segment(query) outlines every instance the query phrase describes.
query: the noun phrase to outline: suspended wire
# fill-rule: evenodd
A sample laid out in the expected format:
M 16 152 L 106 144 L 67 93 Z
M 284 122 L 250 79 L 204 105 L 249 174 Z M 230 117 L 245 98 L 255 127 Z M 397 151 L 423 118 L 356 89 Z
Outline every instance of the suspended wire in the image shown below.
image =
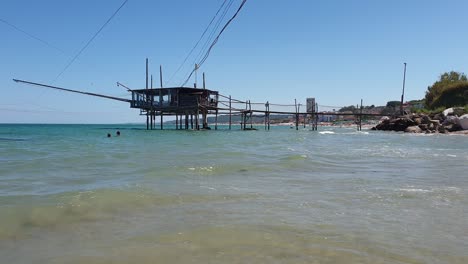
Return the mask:
M 86 44 L 86 45 L 82 47 L 82 48 L 69 62 L 64 68 L 57 76 L 54 80 L 53 82 L 55 82 L 71 65 L 81 54 L 90 44 L 104 28 L 116 15 L 120 10 L 128 1 L 129 0 L 125 0 L 120 6 L 112 15 L 101 27 Z
M 0 18 L 0 22 L 1 22 L 9 26 L 17 31 L 22 33 L 30 37 L 31 38 L 36 40 L 46 45 L 47 46 L 56 50 L 63 54 L 65 54 L 65 52 L 59 48 L 42 39 L 31 34 L 16 26 L 5 20 Z
M 199 67 L 201 67 L 208 57 L 212 49 L 219 39 L 219 38 L 221 35 L 229 25 L 235 18 L 238 14 L 245 4 L 247 0 L 243 0 L 237 11 L 235 13 L 227 22 L 218 34 L 217 36 L 212 43 L 202 59 L 198 64 L 198 67 L 197 67 L 193 70 L 192 71 L 186 80 L 181 86 L 183 86 L 188 82 L 190 78 L 197 69 Z
M 218 19 L 215 25 L 211 31 L 202 48 L 199 52 L 194 63 L 195 63 L 200 60 L 202 56 L 206 51 L 209 46 L 209 43 L 213 41 L 214 36 L 225 17 L 230 9 L 232 5 L 234 0 L 230 0 L 228 4 L 222 14 Z
M 218 34 L 217 37 L 216 37 L 201 61 L 197 64 L 200 66 L 205 62 L 209 55 L 212 49 L 219 39 L 219 38 L 221 35 L 232 21 L 233 21 L 240 11 L 246 2 L 248 0 L 243 0 L 237 11 L 235 13 L 231 18 L 224 26 Z
M 221 10 L 227 1 L 228 0 L 224 0 L 222 4 L 219 8 L 216 13 L 211 20 L 200 37 L 199 39 L 194 46 L 190 51 L 183 61 L 169 79 L 169 80 L 165 82 L 166 85 L 171 82 L 174 77 L 180 70 L 186 62 L 193 52 L 198 46 L 198 45 L 205 35 L 209 28 L 212 24 L 215 19 L 218 15 Z
M 202 56 L 206 51 L 209 45 L 213 40 L 214 36 L 218 29 L 221 23 L 224 19 L 227 13 L 231 7 L 233 3 L 234 0 L 230 0 L 226 7 L 224 8 L 223 12 L 219 18 L 218 16 L 218 18 L 210 33 L 206 39 L 202 47 L 199 51 L 192 64 L 192 65 L 197 63 L 201 58 Z M 192 70 L 192 68 L 190 68 L 184 76 L 185 76 L 189 75 Z
M 226 16 L 232 5 L 234 1 L 230 0 L 227 6 L 220 17 L 218 19 L 215 26 L 214 26 L 205 42 L 203 46 L 200 50 L 193 63 L 193 64 L 197 65 L 195 71 L 199 68 L 197 64 L 196 63 L 202 59 L 204 53 L 205 55 L 211 43 L 213 42 L 215 34 L 218 30 L 222 22 Z M 193 74 L 192 70 L 189 70 L 186 75 L 190 75 Z

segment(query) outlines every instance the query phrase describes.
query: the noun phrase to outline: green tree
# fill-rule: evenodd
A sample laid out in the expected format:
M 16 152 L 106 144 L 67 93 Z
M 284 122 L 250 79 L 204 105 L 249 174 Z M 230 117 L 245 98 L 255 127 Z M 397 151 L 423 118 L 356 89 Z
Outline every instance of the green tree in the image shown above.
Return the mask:
M 395 108 L 400 106 L 401 102 L 399 101 L 388 101 L 386 105 L 387 108 Z
M 443 107 L 462 106 L 468 103 L 468 99 L 466 95 L 468 90 L 468 80 L 466 75 L 462 73 L 451 71 L 442 74 L 436 82 L 431 86 L 429 86 L 425 96 L 425 103 L 427 108 L 432 109 L 439 107 Z
M 339 112 L 353 112 L 353 113 L 357 110 L 356 106 L 352 105 L 351 106 L 347 106 L 343 107 L 340 109 L 339 108 Z

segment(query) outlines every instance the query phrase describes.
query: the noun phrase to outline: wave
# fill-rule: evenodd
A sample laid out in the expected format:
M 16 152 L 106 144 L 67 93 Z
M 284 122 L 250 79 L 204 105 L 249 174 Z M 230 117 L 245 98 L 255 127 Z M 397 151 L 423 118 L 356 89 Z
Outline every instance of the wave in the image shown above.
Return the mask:
M 164 193 L 157 193 L 141 188 L 130 190 L 101 189 L 90 191 L 75 192 L 44 196 L 43 197 L 33 196 L 26 198 L 22 196 L 19 203 L 15 197 L 11 197 L 7 202 L 5 196 L 2 200 L 3 205 L 0 224 L 0 239 L 20 237 L 26 234 L 26 232 L 32 228 L 53 228 L 64 225 L 82 222 L 95 221 L 108 219 L 121 214 L 135 213 L 139 211 L 152 210 L 156 210 L 163 207 L 178 204 L 184 204 L 223 201 L 230 199 L 241 199 L 250 198 L 249 195 L 196 194 Z

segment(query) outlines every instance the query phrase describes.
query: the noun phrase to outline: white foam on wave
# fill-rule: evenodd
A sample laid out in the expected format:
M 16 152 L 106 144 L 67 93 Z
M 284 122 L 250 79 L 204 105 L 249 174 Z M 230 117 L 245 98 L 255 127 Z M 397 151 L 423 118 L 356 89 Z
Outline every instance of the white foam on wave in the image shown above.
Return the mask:
M 331 131 L 320 131 L 319 134 L 335 134 L 335 132 Z
M 422 189 L 414 188 L 401 188 L 397 190 L 400 191 L 407 192 L 424 193 L 428 193 L 433 191 L 431 190 Z
M 398 191 L 416 193 L 431 193 L 435 192 L 439 193 L 440 192 L 459 193 L 461 190 L 460 188 L 456 187 L 436 187 L 428 189 L 417 188 L 413 186 L 410 186 L 406 188 L 400 188 L 396 190 Z

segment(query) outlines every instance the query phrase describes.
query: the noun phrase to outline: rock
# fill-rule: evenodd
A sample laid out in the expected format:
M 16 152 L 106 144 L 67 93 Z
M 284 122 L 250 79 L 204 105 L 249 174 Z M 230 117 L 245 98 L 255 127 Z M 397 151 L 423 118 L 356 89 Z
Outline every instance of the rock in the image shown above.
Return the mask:
M 421 133 L 422 131 L 422 129 L 420 127 L 416 126 L 410 126 L 406 128 L 405 131 L 405 132 L 410 133 Z
M 456 124 L 450 124 L 446 126 L 445 125 L 445 129 L 449 132 L 459 131 L 463 129 L 462 128 L 460 125 Z
M 449 108 L 447 109 L 446 109 L 441 113 L 446 117 L 453 114 L 454 112 L 453 108 Z
M 424 131 L 428 130 L 428 124 L 420 124 L 418 127 L 422 130 Z
M 442 114 L 438 113 L 439 114 L 435 114 L 433 118 L 435 120 L 441 121 L 445 119 L 445 118 Z
M 422 123 L 422 119 L 420 117 L 416 117 L 412 120 L 414 121 L 416 125 L 420 125 Z
M 468 130 L 468 114 L 466 114 L 461 116 L 460 116 L 458 120 L 459 124 L 463 130 Z
M 420 123 L 425 124 L 430 124 L 431 119 L 430 118 L 429 116 L 425 115 L 422 117 L 422 122 Z
M 442 123 L 442 125 L 446 126 L 452 124 L 458 124 L 459 122 L 459 118 L 455 116 L 447 116 L 445 120 Z
M 453 108 L 449 108 L 443 111 L 442 113 L 445 117 L 453 115 L 458 116 L 464 115 L 463 114 L 464 112 L 464 108 L 462 107 L 451 107 Z
M 389 120 L 391 119 L 387 116 L 383 116 L 382 118 L 381 116 L 380 122 L 383 122 Z
M 410 126 L 414 126 L 416 124 L 413 120 L 408 117 L 399 117 L 401 118 L 397 118 L 391 121 L 390 124 L 394 123 L 393 124 L 393 129 L 390 130 L 401 131 L 405 131 L 406 128 Z
M 430 123 L 431 121 L 429 129 L 433 131 L 438 131 L 438 130 L 440 126 L 440 121 L 438 120 L 431 120 Z

